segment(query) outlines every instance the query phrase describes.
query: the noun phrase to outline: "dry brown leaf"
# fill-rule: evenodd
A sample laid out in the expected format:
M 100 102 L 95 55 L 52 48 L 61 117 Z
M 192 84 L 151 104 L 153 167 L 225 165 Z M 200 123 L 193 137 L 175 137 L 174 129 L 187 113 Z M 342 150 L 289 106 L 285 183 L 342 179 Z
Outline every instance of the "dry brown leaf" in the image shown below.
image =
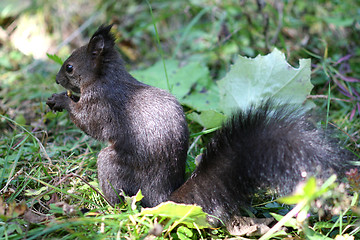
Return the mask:
M 257 218 L 245 217 L 235 216 L 226 226 L 226 227 L 230 234 L 238 236 L 259 236 L 265 234 L 270 228 L 268 225 L 272 223 L 275 220 L 272 218 Z

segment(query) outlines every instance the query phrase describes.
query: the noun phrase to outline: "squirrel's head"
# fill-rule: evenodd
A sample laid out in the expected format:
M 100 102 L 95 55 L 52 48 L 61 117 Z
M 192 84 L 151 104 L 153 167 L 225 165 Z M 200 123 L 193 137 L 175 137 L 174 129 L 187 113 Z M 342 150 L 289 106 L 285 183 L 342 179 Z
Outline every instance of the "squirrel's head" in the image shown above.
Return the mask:
M 106 66 L 104 66 L 107 61 L 111 61 L 111 59 L 118 54 L 114 49 L 114 38 L 110 32 L 112 25 L 106 26 L 101 25 L 91 38 L 88 44 L 75 50 L 62 66 L 56 77 L 56 82 L 66 88 L 66 89 L 74 91 L 76 93 L 80 93 L 81 89 L 97 80 L 106 70 Z

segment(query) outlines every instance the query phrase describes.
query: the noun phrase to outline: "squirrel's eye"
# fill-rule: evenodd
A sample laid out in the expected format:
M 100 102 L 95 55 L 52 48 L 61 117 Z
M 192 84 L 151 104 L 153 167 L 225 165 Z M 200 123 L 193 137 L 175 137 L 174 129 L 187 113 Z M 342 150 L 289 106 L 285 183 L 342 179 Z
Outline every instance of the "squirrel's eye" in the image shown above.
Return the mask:
M 66 72 L 68 73 L 72 73 L 73 69 L 73 66 L 71 64 L 67 64 L 65 68 Z

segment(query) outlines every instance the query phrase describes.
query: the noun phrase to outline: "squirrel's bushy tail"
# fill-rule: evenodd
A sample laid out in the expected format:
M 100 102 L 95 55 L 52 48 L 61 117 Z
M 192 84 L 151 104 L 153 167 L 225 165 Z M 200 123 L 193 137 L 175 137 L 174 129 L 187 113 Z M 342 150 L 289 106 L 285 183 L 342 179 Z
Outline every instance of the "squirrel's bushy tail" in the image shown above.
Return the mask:
M 204 211 L 226 222 L 233 215 L 238 213 L 239 207 L 249 205 L 249 195 L 260 188 L 274 188 L 283 193 L 288 193 L 295 188 L 297 184 L 310 176 L 316 176 L 322 178 L 328 177 L 332 172 L 339 173 L 345 168 L 352 157 L 350 153 L 339 146 L 338 141 L 328 136 L 325 130 L 317 128 L 308 120 L 306 115 L 291 110 L 287 107 L 279 107 L 269 101 L 256 108 L 251 108 L 247 111 L 242 111 L 236 114 L 222 126 L 208 145 L 199 165 L 190 178 L 178 189 L 171 195 L 170 200 L 177 202 L 201 205 Z

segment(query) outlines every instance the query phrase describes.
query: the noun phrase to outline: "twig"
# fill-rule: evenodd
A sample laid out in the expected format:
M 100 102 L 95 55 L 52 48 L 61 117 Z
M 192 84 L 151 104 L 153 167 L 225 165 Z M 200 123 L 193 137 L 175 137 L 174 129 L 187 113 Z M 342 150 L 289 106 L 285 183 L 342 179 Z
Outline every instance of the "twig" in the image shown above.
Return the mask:
M 305 98 L 310 99 L 328 99 L 328 95 L 309 95 Z M 335 98 L 331 97 L 330 100 L 333 100 L 345 102 L 352 102 L 352 100 L 348 99 Z
M 357 145 L 356 143 L 358 142 L 351 136 L 346 132 L 335 124 L 330 122 L 327 124 L 329 124 L 337 129 L 349 137 L 350 140 Z
M 89 186 L 96 192 L 105 199 L 105 200 L 110 206 L 114 207 L 114 206 L 106 196 L 93 186 L 87 182 L 84 178 L 76 174 L 73 173 L 68 175 L 76 177 L 80 179 L 86 184 Z
M 275 7 L 278 12 L 278 23 L 276 31 L 271 41 L 272 46 L 273 45 L 277 42 L 278 36 L 279 35 L 283 25 L 283 17 L 284 3 L 281 1 L 275 1 Z
M 57 53 L 61 48 L 69 43 L 79 35 L 88 27 L 91 25 L 100 14 L 100 11 L 98 11 L 94 14 L 88 19 L 78 28 L 72 33 L 62 42 L 57 46 L 53 52 L 53 54 Z
M 15 121 L 5 116 L 0 114 L 0 118 L 1 117 L 10 122 L 16 125 L 22 129 L 38 142 L 40 149 L 44 154 L 46 159 L 48 159 L 51 165 L 53 165 L 51 158 L 50 158 L 41 142 L 36 136 L 34 136 L 32 132 L 34 132 L 36 128 L 31 132 L 24 127 L 19 124 Z
M 300 212 L 303 207 L 307 204 L 307 201 L 303 201 L 299 203 L 288 213 L 277 223 L 265 234 L 258 240 L 262 240 L 269 239 L 269 237 L 279 230 L 284 224 L 298 213 Z
M 188 155 L 190 152 L 194 147 L 202 135 L 198 135 L 195 139 L 191 145 L 188 150 Z M 203 128 L 203 130 L 201 131 L 203 131 L 207 128 Z
M 11 181 L 18 177 L 23 171 L 23 168 L 22 168 L 14 174 L 7 182 L 5 186 L 0 190 L 0 194 L 2 194 L 4 190 L 5 191 L 6 190 Z
M 54 184 L 54 187 L 56 187 L 66 180 L 67 179 L 71 177 L 76 177 L 80 179 L 86 184 L 89 186 L 96 192 L 105 199 L 105 200 L 110 206 L 114 207 L 114 206 L 107 197 L 106 197 L 99 191 L 85 180 L 85 179 L 78 175 L 73 173 L 71 173 L 62 178 L 58 183 Z M 47 191 L 35 198 L 32 202 L 36 200 L 49 193 L 52 190 L 49 190 Z M 40 180 L 28 175 L 29 178 L 39 182 L 42 183 L 44 182 Z M 47 186 L 54 188 L 52 186 L 48 184 Z

